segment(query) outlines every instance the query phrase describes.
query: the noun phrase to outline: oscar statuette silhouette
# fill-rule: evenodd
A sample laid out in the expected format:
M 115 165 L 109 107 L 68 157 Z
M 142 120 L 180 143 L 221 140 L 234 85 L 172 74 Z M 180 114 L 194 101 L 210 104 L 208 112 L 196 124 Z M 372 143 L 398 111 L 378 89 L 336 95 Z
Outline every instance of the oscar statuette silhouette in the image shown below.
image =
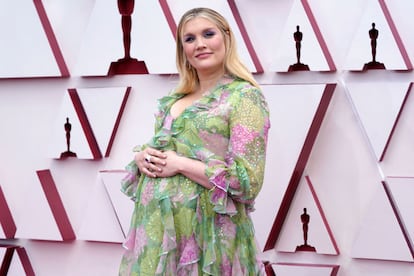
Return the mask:
M 300 245 L 296 247 L 296 251 L 305 251 L 316 252 L 316 248 L 308 244 L 308 234 L 310 218 L 309 214 L 307 214 L 307 209 L 305 208 L 302 210 L 304 211 L 302 215 L 301 216 L 302 228 L 303 232 L 304 244 Z
M 377 40 L 379 35 L 379 31 L 375 28 L 375 23 L 372 23 L 372 28 L 368 31 L 371 42 L 371 47 L 372 61 L 369 62 L 364 64 L 363 70 L 376 69 L 385 69 L 385 65 L 383 63 L 376 61 L 377 45 Z
M 148 74 L 148 71 L 144 61 L 140 61 L 135 58 L 132 58 L 130 54 L 131 42 L 132 19 L 132 15 L 134 8 L 134 0 L 118 0 L 118 9 L 121 16 L 121 22 L 123 34 L 124 57 L 113 62 L 112 61 L 108 71 L 108 75 L 125 74 Z
M 67 116 L 66 120 L 66 124 L 65 122 L 64 127 L 66 135 L 66 141 L 67 149 L 66 151 L 61 153 L 60 158 L 75 157 L 77 157 L 76 153 L 71 151 L 70 148 L 71 131 L 72 127 L 69 121 L 69 119 Z
M 293 35 L 295 41 L 296 53 L 297 62 L 296 63 L 289 66 L 288 71 L 288 72 L 295 71 L 308 71 L 310 70 L 308 66 L 308 65 L 301 63 L 300 59 L 301 57 L 301 43 L 303 38 L 303 34 L 300 30 L 299 31 L 300 27 L 298 24 L 296 27 L 296 30 Z

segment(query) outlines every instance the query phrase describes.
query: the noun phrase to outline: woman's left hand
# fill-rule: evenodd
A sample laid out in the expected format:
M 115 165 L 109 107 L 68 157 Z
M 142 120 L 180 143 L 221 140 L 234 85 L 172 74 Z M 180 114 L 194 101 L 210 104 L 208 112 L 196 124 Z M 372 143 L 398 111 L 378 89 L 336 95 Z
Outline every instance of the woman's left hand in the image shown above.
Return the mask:
M 175 175 L 179 173 L 180 166 L 182 166 L 185 159 L 184 157 L 180 156 L 174 151 L 166 151 L 162 153 L 167 157 L 163 160 L 165 160 L 165 162 L 162 166 L 160 171 L 155 172 L 155 174 L 159 177 L 170 177 Z

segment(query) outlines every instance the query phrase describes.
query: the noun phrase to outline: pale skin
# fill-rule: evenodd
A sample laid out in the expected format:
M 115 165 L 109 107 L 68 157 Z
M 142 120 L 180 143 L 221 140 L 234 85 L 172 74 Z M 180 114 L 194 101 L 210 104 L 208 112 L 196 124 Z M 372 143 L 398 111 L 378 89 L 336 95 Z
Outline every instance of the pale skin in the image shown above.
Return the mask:
M 202 94 L 215 86 L 218 80 L 222 78 L 224 74 L 224 67 L 225 47 L 223 34 L 213 22 L 201 17 L 196 17 L 187 22 L 184 26 L 182 40 L 185 55 L 189 63 L 196 69 L 200 83 L 199 87 L 176 102 L 171 109 L 171 115 L 176 118 L 189 106 L 195 101 L 202 97 Z M 152 148 L 147 148 L 135 155 L 135 161 L 140 171 L 150 177 L 169 177 L 177 174 L 181 174 L 208 189 L 214 188 L 205 175 L 206 166 L 203 162 L 178 155 L 175 151 L 162 151 Z M 149 155 L 151 156 L 149 164 L 144 158 Z

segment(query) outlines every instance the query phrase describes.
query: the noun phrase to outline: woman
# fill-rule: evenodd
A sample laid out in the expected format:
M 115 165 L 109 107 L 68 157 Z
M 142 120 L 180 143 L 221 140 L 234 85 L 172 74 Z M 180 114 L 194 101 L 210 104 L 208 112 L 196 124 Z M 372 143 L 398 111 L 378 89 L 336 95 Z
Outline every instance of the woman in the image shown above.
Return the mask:
M 249 214 L 253 209 L 253 203 L 263 183 L 267 137 L 270 124 L 267 104 L 257 84 L 251 74 L 241 62 L 237 54 L 234 35 L 225 19 L 212 9 L 196 8 L 185 13 L 179 22 L 176 38 L 177 44 L 176 55 L 180 81 L 173 93 L 159 100 L 159 109 L 156 115 L 155 134 L 149 142 L 138 149 L 134 159 L 126 168 L 130 173 L 122 183 L 122 190 L 136 201 L 130 231 L 124 244 L 126 251 L 121 261 L 120 275 L 264 275 L 263 266 L 256 256 L 257 250 L 255 243 L 254 228 Z

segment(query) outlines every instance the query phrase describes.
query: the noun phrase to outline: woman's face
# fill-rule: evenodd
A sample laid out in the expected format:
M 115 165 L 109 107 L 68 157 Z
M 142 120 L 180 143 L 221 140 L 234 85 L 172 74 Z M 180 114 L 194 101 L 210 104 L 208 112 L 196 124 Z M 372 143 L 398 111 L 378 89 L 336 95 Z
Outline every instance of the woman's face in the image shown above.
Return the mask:
M 182 41 L 184 53 L 189 63 L 196 69 L 199 74 L 202 73 L 217 72 L 217 70 L 223 71 L 223 66 L 225 55 L 225 49 L 224 38 L 221 31 L 217 27 L 216 25 L 207 19 L 201 17 L 197 17 L 190 20 L 183 26 Z

